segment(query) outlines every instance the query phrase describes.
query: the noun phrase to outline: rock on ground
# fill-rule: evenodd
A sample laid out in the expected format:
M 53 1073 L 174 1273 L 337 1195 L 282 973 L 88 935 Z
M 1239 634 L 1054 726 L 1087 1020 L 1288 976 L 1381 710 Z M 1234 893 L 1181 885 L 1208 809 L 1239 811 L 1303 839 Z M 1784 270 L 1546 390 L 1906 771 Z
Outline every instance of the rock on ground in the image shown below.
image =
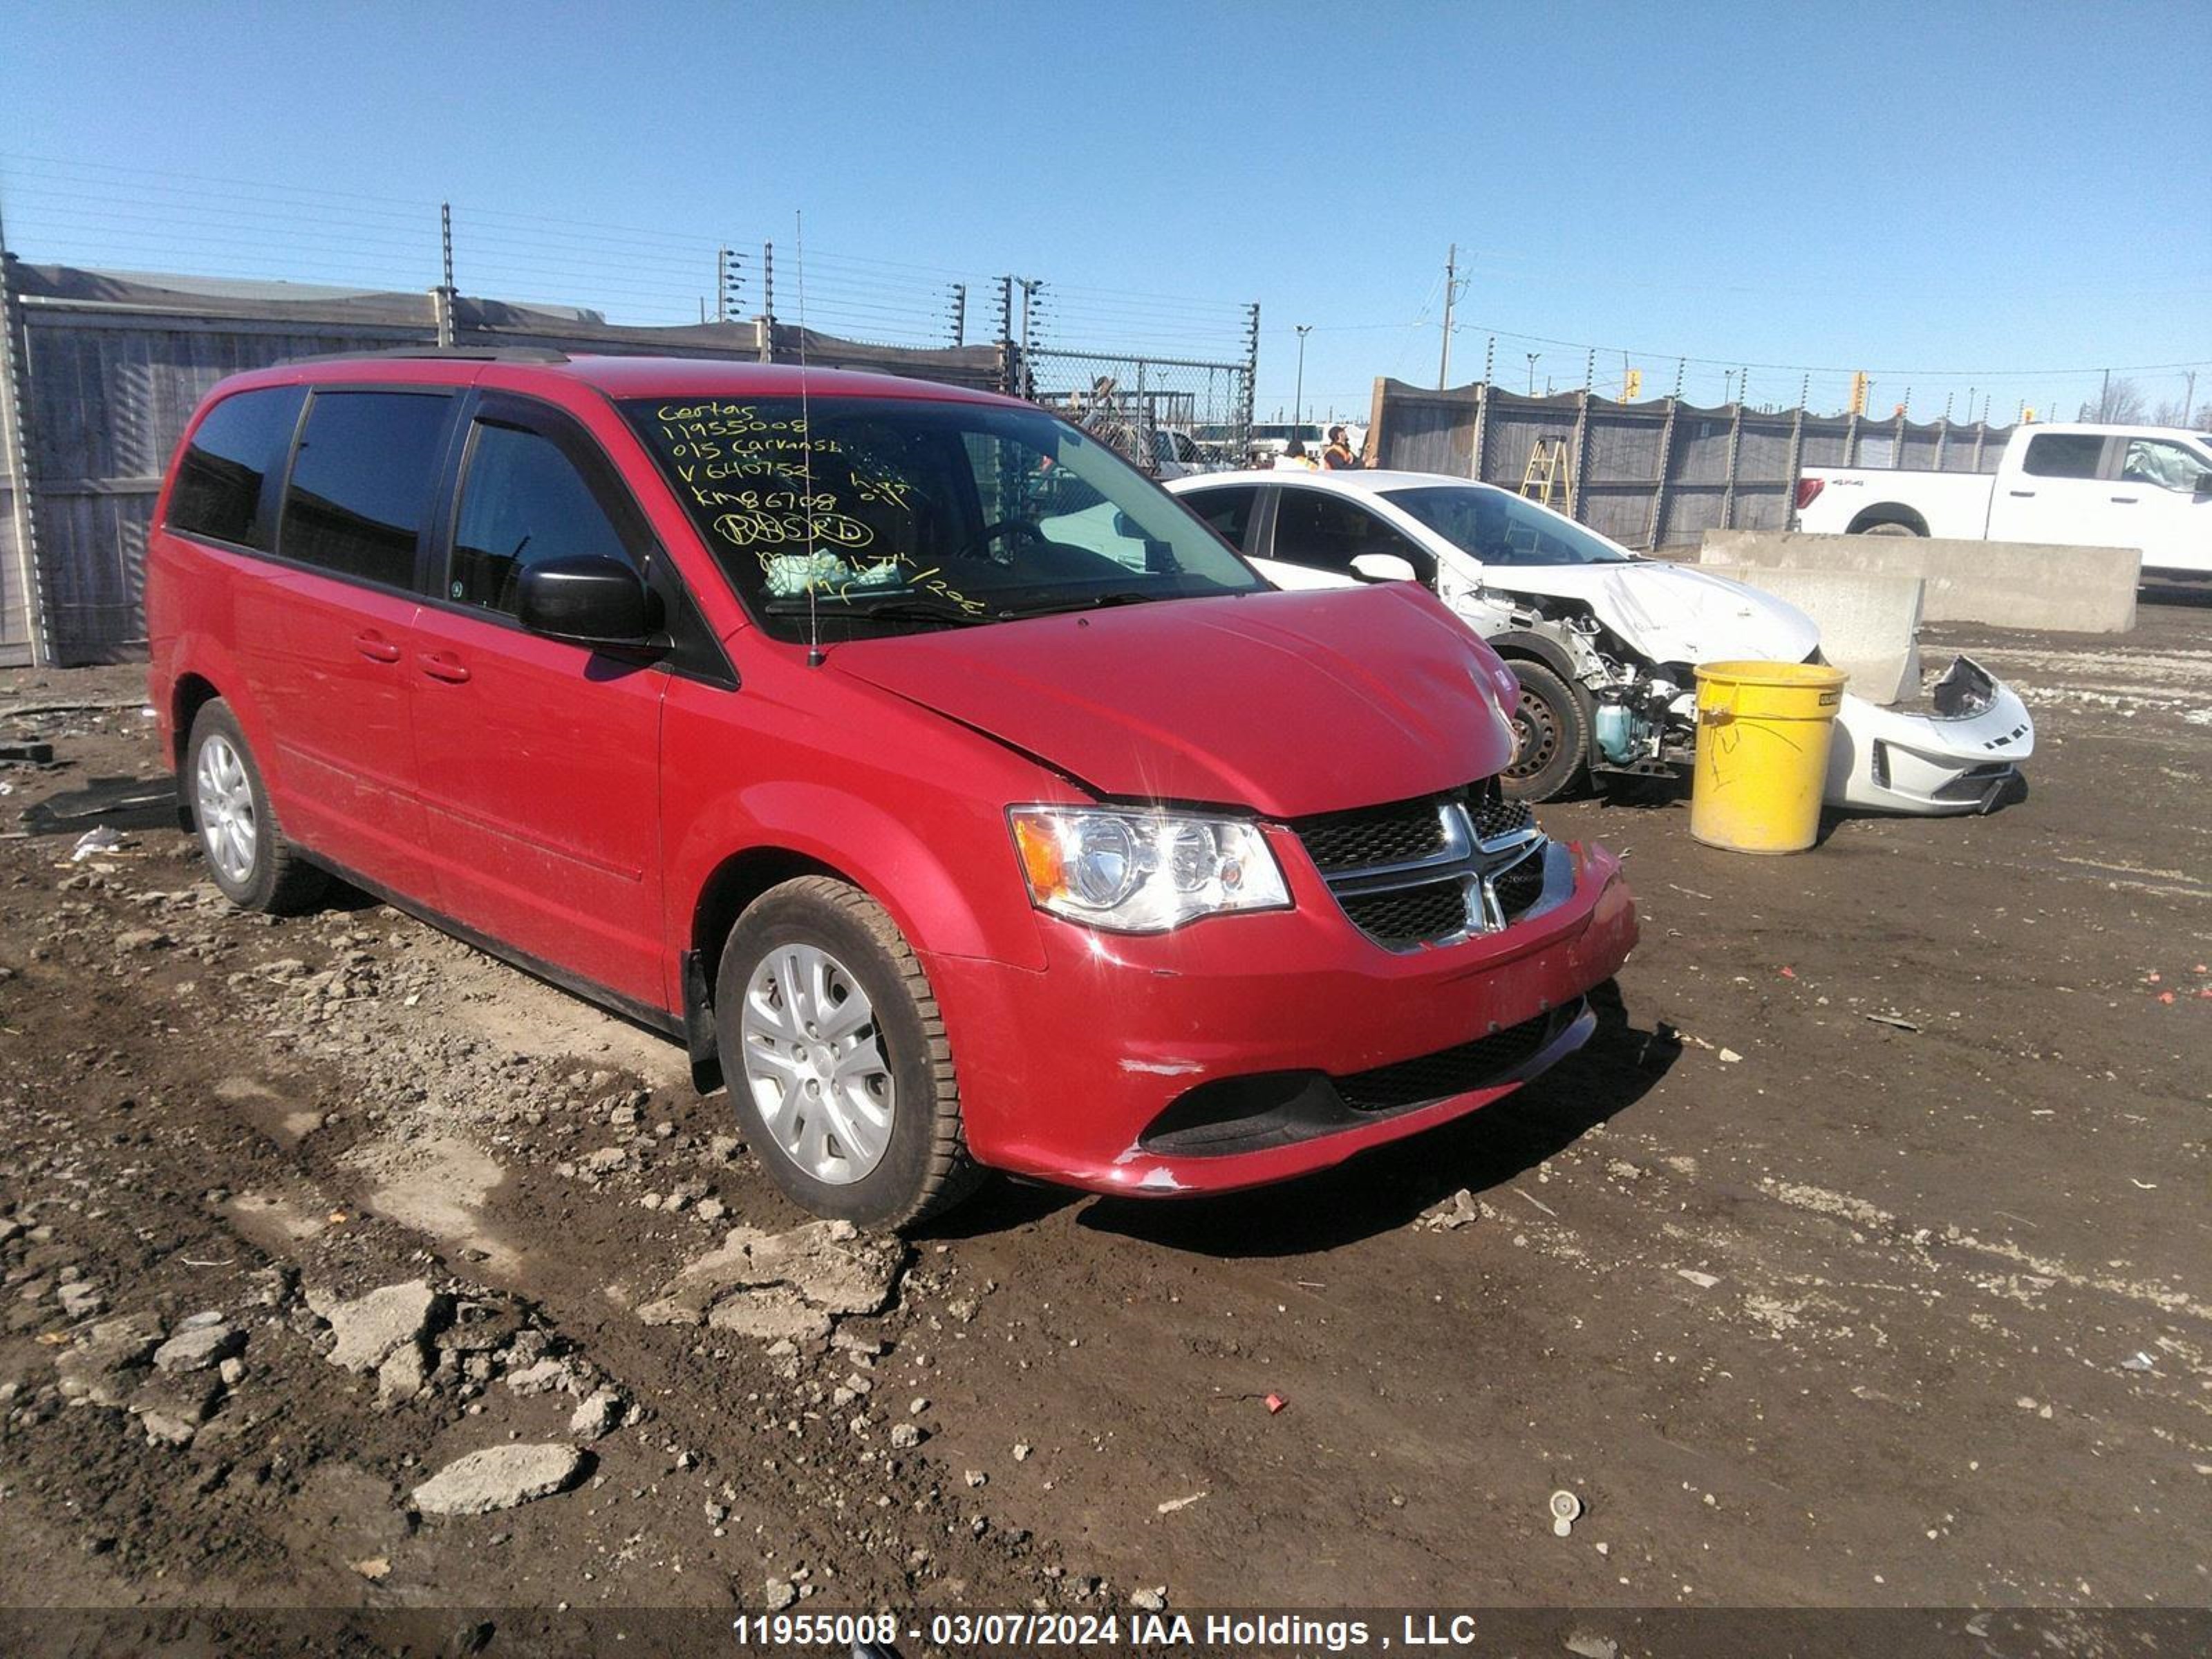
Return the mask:
M 416 1397 L 423 1389 L 429 1376 L 424 1353 L 420 1343 L 410 1342 L 395 1348 L 378 1367 L 378 1403 L 380 1409 L 389 1409 Z
M 194 1375 L 153 1376 L 128 1401 L 128 1408 L 137 1416 L 151 1443 L 181 1446 L 190 1442 L 215 1408 L 222 1395 L 222 1387 L 216 1377 L 204 1372 Z
M 57 1388 L 65 1400 L 88 1400 L 103 1406 L 120 1405 L 130 1384 L 118 1374 L 146 1364 L 164 1334 L 160 1322 L 149 1314 L 132 1314 L 105 1321 L 94 1325 L 82 1341 L 56 1356 Z
M 905 1261 L 905 1247 L 896 1241 L 863 1236 L 848 1223 L 821 1220 L 777 1235 L 746 1226 L 732 1230 L 721 1248 L 687 1265 L 638 1315 L 649 1324 L 702 1323 L 768 1340 L 806 1340 L 825 1336 L 838 1316 L 878 1312 L 889 1303 Z
M 163 1372 L 177 1373 L 210 1370 L 243 1349 L 246 1340 L 245 1334 L 225 1322 L 189 1324 L 155 1350 L 152 1358 L 155 1367 Z
M 611 1389 L 601 1389 L 594 1392 L 580 1404 L 570 1419 L 568 1430 L 571 1434 L 587 1440 L 597 1440 L 611 1431 L 620 1419 L 624 1403 L 621 1396 Z
M 376 1370 L 399 1347 L 422 1342 L 449 1306 L 449 1299 L 421 1280 L 384 1286 L 353 1301 L 331 1301 L 315 1308 L 329 1322 L 337 1340 L 329 1358 L 332 1363 L 356 1372 Z
M 564 1490 L 583 1471 L 585 1454 L 568 1444 L 503 1444 L 466 1455 L 446 1467 L 412 1493 L 413 1506 L 425 1515 L 471 1515 L 506 1509 Z

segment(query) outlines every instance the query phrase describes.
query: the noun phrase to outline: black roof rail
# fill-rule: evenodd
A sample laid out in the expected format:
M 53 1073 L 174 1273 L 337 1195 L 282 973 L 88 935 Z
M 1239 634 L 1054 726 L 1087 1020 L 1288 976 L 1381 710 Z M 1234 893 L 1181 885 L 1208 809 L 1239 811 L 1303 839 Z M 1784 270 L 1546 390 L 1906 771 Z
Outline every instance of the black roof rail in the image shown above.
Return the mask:
M 285 366 L 369 359 L 474 361 L 546 363 L 564 363 L 571 361 L 569 354 L 556 348 L 529 346 L 489 347 L 431 347 L 426 346 L 336 352 L 310 355 L 283 360 Z

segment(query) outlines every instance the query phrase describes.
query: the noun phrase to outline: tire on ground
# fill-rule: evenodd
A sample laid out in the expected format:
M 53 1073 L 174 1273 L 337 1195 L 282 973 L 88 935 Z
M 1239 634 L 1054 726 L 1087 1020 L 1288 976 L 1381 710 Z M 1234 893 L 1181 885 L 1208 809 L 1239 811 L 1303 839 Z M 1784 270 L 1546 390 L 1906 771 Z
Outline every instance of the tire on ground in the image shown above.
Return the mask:
M 761 896 L 742 913 L 724 945 L 718 971 L 714 1001 L 721 1068 L 746 1137 L 772 1180 L 794 1201 L 818 1215 L 885 1231 L 910 1227 L 951 1208 L 975 1192 L 984 1174 L 967 1150 L 951 1048 L 939 1006 L 918 957 L 886 912 L 859 889 L 830 877 L 804 877 L 781 884 Z M 874 1036 L 893 1083 L 890 1139 L 876 1165 L 854 1180 L 826 1182 L 803 1167 L 770 1131 L 753 1091 L 742 1016 L 750 983 L 778 951 L 793 945 L 810 945 L 835 959 L 871 1004 Z
M 1546 665 L 1517 657 L 1507 660 L 1520 683 L 1521 696 L 1512 716 L 1517 752 L 1501 778 L 1508 796 L 1536 803 L 1555 799 L 1584 781 L 1591 718 L 1589 709 L 1581 693 Z
M 286 836 L 269 797 L 260 769 L 232 710 L 225 701 L 216 697 L 202 705 L 193 717 L 179 785 L 215 884 L 228 897 L 243 908 L 278 915 L 297 914 L 314 907 L 330 882 L 325 871 L 307 861 L 300 848 Z M 250 805 L 252 855 L 249 866 L 234 877 L 216 855 L 215 835 L 202 810 L 200 781 L 210 744 L 218 740 L 226 746 L 243 773 Z

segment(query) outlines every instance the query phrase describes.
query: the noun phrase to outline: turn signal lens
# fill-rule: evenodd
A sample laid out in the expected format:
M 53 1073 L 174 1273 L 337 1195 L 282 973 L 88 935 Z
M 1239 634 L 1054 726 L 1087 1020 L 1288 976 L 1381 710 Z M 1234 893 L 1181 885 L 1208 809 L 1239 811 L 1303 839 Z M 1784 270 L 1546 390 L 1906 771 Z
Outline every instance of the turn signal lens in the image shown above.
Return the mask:
M 1009 809 L 1010 825 L 1033 903 L 1054 915 L 1112 932 L 1163 933 L 1205 915 L 1231 911 L 1289 908 L 1291 902 L 1280 869 L 1258 825 L 1243 819 L 1122 810 L 1024 806 Z

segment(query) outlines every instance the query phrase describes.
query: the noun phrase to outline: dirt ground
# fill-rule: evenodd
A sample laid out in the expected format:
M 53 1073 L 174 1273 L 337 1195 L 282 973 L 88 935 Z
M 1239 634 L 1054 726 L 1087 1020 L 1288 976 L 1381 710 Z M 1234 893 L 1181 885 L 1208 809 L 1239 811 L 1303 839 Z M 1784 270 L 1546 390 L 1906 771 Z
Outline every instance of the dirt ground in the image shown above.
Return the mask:
M 2191 1607 L 2212 1601 L 2212 607 L 2165 603 L 2121 638 L 1942 631 L 1929 659 L 1967 647 L 2027 696 L 2039 725 L 2028 795 L 1986 819 L 1844 821 L 1808 857 L 1738 858 L 1692 843 L 1682 803 L 1554 805 L 1546 827 L 1626 852 L 1645 933 L 1593 1045 L 1508 1103 L 1312 1181 L 1221 1201 L 1144 1206 L 1002 1182 L 891 1263 L 817 1239 L 865 1285 L 834 1324 L 795 1277 L 762 1304 L 795 1327 L 651 1322 L 641 1313 L 737 1225 L 779 1235 L 804 1223 L 735 1146 L 725 1101 L 694 1095 L 677 1048 L 363 898 L 280 922 L 232 912 L 159 810 L 124 813 L 121 846 L 72 859 L 82 823 L 0 842 L 0 1606 L 1014 1607 L 1422 1606 Z M 55 793 L 159 769 L 137 669 L 0 675 L 0 740 L 51 738 L 55 764 L 1 766 L 0 823 Z M 462 1453 L 540 1443 L 586 1447 L 562 1493 L 483 1515 L 423 1515 L 414 1489 Z M 333 1302 L 418 1280 L 433 1300 L 416 1384 L 331 1362 Z M 215 1334 L 167 1370 L 133 1361 L 204 1310 Z M 1545 1506 L 1560 1487 L 1586 1510 L 1562 1539 Z M 5 709 L 107 697 L 124 707 L 7 717 Z

